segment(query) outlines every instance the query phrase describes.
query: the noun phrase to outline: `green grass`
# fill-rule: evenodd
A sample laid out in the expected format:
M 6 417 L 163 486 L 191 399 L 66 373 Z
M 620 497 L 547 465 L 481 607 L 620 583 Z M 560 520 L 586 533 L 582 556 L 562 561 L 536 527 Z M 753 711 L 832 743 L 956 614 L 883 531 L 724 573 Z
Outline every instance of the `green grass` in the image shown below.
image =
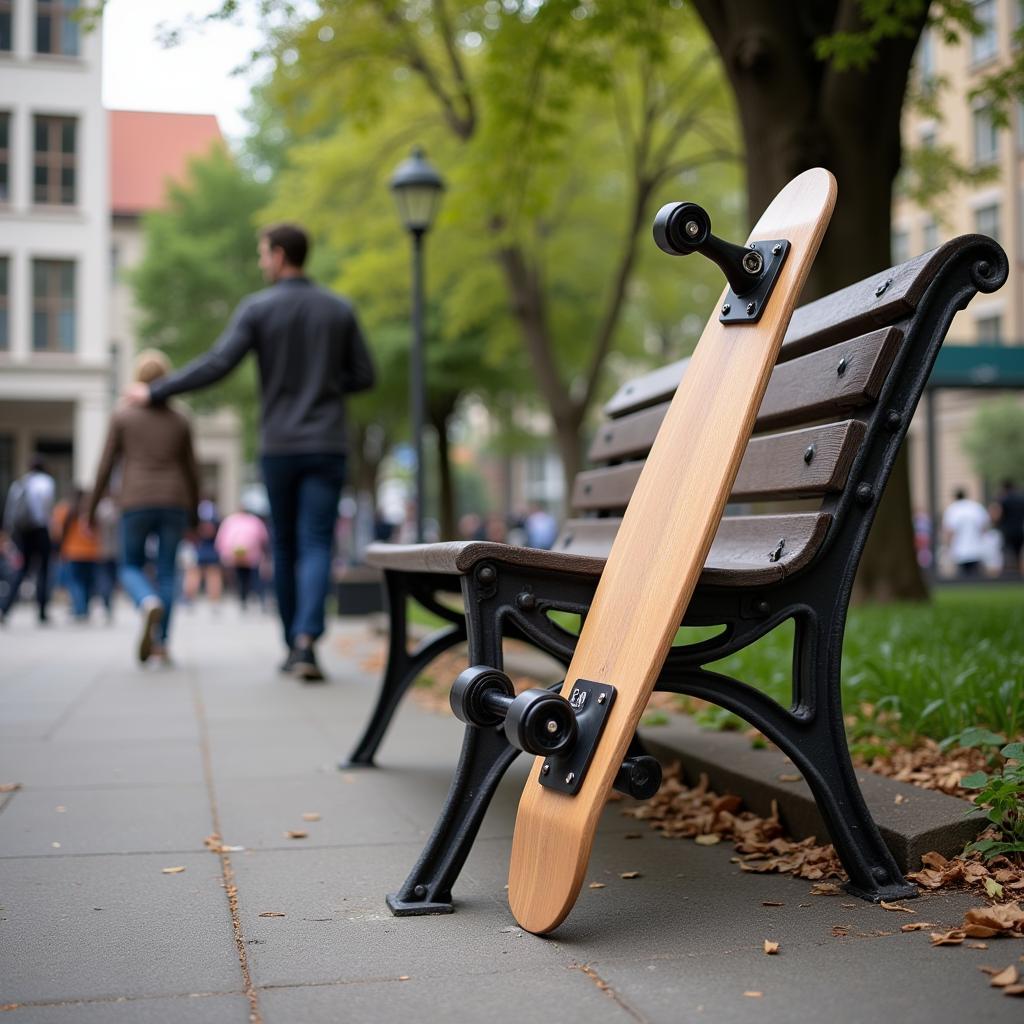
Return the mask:
M 1024 586 L 940 588 L 929 605 L 864 606 L 850 610 L 843 652 L 843 705 L 853 720 L 849 730 L 852 742 L 867 753 L 876 742 L 909 743 L 921 736 L 941 740 L 971 726 L 984 726 L 1012 740 L 1024 736 Z M 752 646 L 709 667 L 755 685 L 787 707 L 791 702 L 791 666 L 792 622 L 787 622 Z M 727 728 L 743 725 L 736 717 L 718 708 L 701 708 L 696 714 L 708 727 Z M 675 642 L 690 642 L 714 634 L 717 629 L 687 629 L 680 631 Z M 578 617 L 554 615 L 567 629 L 578 629 Z M 413 620 L 427 622 L 420 610 Z

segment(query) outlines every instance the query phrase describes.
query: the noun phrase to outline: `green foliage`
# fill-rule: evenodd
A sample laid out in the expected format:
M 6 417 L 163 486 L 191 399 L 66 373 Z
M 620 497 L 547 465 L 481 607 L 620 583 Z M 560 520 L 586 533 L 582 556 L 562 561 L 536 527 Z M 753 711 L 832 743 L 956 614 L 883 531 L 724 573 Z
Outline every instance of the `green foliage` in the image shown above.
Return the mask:
M 999 753 L 1005 760 L 1001 766 L 988 773 L 980 771 L 964 777 L 960 784 L 965 788 L 979 790 L 972 800 L 976 806 L 987 809 L 986 817 L 999 833 L 996 838 L 985 839 L 969 844 L 967 849 L 978 851 L 987 859 L 1003 854 L 1024 852 L 1024 742 L 1012 742 L 1003 747 Z
M 984 403 L 977 412 L 963 443 L 977 473 L 992 484 L 1007 479 L 1019 480 L 1024 479 L 1024 405 L 1011 395 L 1001 399 Z
M 140 315 L 139 334 L 143 344 L 160 348 L 179 366 L 206 351 L 226 325 L 239 299 L 263 286 L 256 259 L 257 213 L 267 200 L 269 190 L 241 170 L 223 147 L 216 146 L 205 156 L 191 161 L 185 182 L 170 187 L 164 208 L 146 215 L 143 224 L 146 255 L 130 277 Z M 202 410 L 229 405 L 243 418 L 247 442 L 255 439 L 255 369 L 251 359 L 217 386 L 190 396 L 189 403 Z

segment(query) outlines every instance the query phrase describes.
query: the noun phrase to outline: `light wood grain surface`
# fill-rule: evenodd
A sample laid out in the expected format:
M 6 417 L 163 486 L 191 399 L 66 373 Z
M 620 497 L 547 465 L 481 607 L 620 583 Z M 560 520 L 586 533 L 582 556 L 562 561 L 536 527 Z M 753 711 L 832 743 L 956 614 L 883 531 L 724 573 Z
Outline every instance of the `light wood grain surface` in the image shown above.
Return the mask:
M 520 801 L 513 842 L 508 900 L 519 925 L 540 935 L 556 928 L 570 911 L 581 889 L 599 816 L 698 579 L 735 478 L 785 332 L 835 204 L 836 186 L 832 175 L 820 168 L 799 175 L 780 192 L 752 231 L 749 241 L 787 237 L 793 245 L 759 325 L 721 325 L 718 320 L 719 299 L 652 447 L 603 572 L 562 691 L 567 698 L 577 678 L 613 684 L 619 692 L 582 789 L 573 797 L 541 786 L 537 781 L 541 758 L 534 765 Z

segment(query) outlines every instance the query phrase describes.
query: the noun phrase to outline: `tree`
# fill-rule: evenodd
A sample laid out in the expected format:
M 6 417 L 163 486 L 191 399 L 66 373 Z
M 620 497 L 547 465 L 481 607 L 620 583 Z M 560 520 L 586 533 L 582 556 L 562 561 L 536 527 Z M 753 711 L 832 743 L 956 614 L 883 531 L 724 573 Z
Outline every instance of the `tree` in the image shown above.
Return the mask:
M 1006 396 L 1001 399 L 987 403 L 978 410 L 964 440 L 964 449 L 969 454 L 976 472 L 990 485 L 998 484 L 1007 479 L 1019 482 L 1024 480 L 1024 407 L 1018 399 L 1012 396 Z
M 217 144 L 206 156 L 190 161 L 185 181 L 170 186 L 165 207 L 143 217 L 144 258 L 130 276 L 140 314 L 139 335 L 144 343 L 163 349 L 175 363 L 181 365 L 209 349 L 226 325 L 239 299 L 264 285 L 256 262 L 257 214 L 269 198 L 269 189 L 241 170 L 225 147 Z M 255 441 L 255 369 L 249 362 L 216 386 L 190 396 L 190 403 L 202 410 L 228 405 L 241 415 L 250 452 Z
M 804 292 L 805 301 L 833 291 L 890 265 L 890 219 L 894 184 L 902 162 L 901 122 L 915 48 L 926 25 L 932 20 L 951 33 L 977 29 L 968 0 L 799 0 L 788 3 L 765 3 L 760 0 L 692 0 L 720 54 L 737 103 L 745 150 L 749 217 L 753 221 L 787 180 L 808 167 L 825 166 L 837 177 L 840 199 Z M 881 503 L 857 579 L 858 596 L 877 600 L 925 598 L 926 591 L 914 554 L 907 461 L 904 449 Z M 1003 79 L 983 86 L 998 104 L 1000 90 L 1010 88 Z M 1022 57 L 1019 53 L 1010 79 L 1019 89 Z
M 451 180 L 451 193 L 432 243 L 431 276 L 443 298 L 444 317 L 482 329 L 479 360 L 511 379 L 510 357 L 527 354 L 529 380 L 550 412 L 567 482 L 581 465 L 582 427 L 604 384 L 603 375 L 609 352 L 632 342 L 638 355 L 643 347 L 621 331 L 631 303 L 643 299 L 630 291 L 640 258 L 640 236 L 649 226 L 658 198 L 678 197 L 680 178 L 689 172 L 692 191 L 715 198 L 735 184 L 722 165 L 731 154 L 732 116 L 720 77 L 705 44 L 678 0 L 584 5 L 557 0 L 546 3 L 399 2 L 395 0 L 322 0 L 307 23 L 276 33 L 273 96 L 288 111 L 291 134 L 309 140 L 290 154 L 291 169 L 282 174 L 275 209 L 315 211 L 322 230 L 347 257 L 338 282 L 354 293 L 363 281 L 379 293 L 391 284 L 405 288 L 406 274 L 387 276 L 401 239 L 384 240 L 390 212 L 363 235 L 358 226 L 384 193 L 385 175 L 414 139 L 423 143 Z M 702 287 L 712 274 L 704 267 L 687 266 L 687 278 Z M 697 304 L 706 312 L 714 292 L 701 304 L 680 296 L 677 320 Z M 665 257 L 657 266 L 663 275 L 680 273 Z

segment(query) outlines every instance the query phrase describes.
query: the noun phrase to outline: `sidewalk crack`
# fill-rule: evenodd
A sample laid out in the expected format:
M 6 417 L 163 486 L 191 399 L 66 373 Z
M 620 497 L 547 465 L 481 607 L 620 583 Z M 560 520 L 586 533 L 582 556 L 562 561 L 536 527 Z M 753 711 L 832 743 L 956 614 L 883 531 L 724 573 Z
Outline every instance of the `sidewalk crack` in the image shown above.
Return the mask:
M 612 987 L 607 981 L 600 977 L 596 970 L 588 964 L 576 964 L 574 967 L 596 984 L 597 988 L 613 1001 L 626 1013 L 639 1024 L 650 1024 L 645 1017 L 626 1002 Z

